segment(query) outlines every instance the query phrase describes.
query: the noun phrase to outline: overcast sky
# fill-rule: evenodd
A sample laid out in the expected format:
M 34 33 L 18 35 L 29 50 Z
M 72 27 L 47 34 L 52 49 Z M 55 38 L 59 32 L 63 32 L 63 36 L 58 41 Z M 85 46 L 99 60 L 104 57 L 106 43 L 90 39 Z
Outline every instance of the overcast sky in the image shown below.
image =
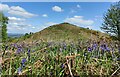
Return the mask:
M 8 33 L 22 33 L 33 32 L 37 32 L 51 25 L 60 23 L 64 22 L 68 22 L 72 24 L 78 25 L 78 26 L 87 28 L 88 27 L 95 30 L 100 30 L 100 27 L 103 21 L 102 19 L 104 14 L 108 11 L 107 10 L 113 2 L 76 2 L 61 2 L 63 3 L 55 2 L 48 3 L 46 2 L 21 2 L 17 3 L 7 2 L 9 3 L 4 3 L 0 4 L 0 11 L 3 11 L 6 17 L 7 16 L 9 19 L 9 23 L 7 29 L 8 29 Z

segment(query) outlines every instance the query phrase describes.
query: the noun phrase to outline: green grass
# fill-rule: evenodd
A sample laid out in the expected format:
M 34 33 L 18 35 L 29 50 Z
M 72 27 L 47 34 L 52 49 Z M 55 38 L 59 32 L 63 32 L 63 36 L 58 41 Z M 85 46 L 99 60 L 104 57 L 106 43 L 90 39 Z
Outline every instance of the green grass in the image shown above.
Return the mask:
M 80 76 L 97 75 L 104 76 L 106 75 L 111 76 L 115 71 L 116 70 L 120 67 L 120 62 L 115 59 L 120 56 L 117 50 L 116 50 L 112 53 L 113 52 L 108 52 L 106 51 L 103 55 L 102 52 L 99 50 L 97 50 L 95 54 L 95 51 L 94 51 L 90 52 L 87 51 L 85 47 L 77 51 L 75 50 L 77 49 L 79 44 L 75 44 L 75 47 L 71 47 L 71 45 L 69 44 L 67 44 L 67 49 L 64 49 L 58 44 L 55 44 L 48 47 L 47 46 L 48 43 L 44 42 L 42 42 L 36 45 L 33 45 L 29 47 L 27 46 L 23 47 L 24 52 L 22 52 L 19 54 L 15 55 L 16 49 L 17 48 L 11 47 L 10 47 L 6 50 L 9 51 L 14 48 L 15 49 L 11 51 L 13 52 L 9 54 L 7 53 L 5 54 L 3 60 L 8 59 L 10 59 L 4 62 L 2 71 L 2 75 L 17 75 L 17 70 L 21 65 L 21 60 L 22 58 L 26 58 L 27 60 L 26 64 L 25 62 L 25 66 L 22 70 L 22 75 L 31 75 L 49 76 L 53 76 L 58 77 L 62 76 L 62 77 L 66 75 L 68 76 L 70 75 L 67 63 L 66 62 L 66 56 L 71 56 L 76 54 L 80 54 L 80 55 L 73 58 L 69 58 L 69 61 L 71 65 L 71 70 L 74 76 Z M 27 52 L 27 48 L 28 48 L 32 51 L 30 53 L 31 55 L 30 60 L 28 60 Z M 64 68 L 61 68 L 61 64 L 64 64 Z M 119 74 L 119 69 L 115 74 L 115 75 Z M 60 50 L 61 47 L 63 49 L 62 52 Z M 84 44 L 81 45 L 84 46 Z M 35 44 L 34 42 L 33 44 Z M 33 51 L 34 49 L 34 53 Z M 113 55 L 114 53 L 114 57 Z
M 40 41 L 42 40 L 46 42 L 49 41 L 47 42 L 52 41 L 56 42 L 67 41 L 65 42 L 73 41 L 75 42 L 76 40 L 76 42 L 80 39 L 85 40 L 89 40 L 87 39 L 93 38 L 93 40 L 101 40 L 99 39 L 103 38 L 103 36 L 109 39 L 110 39 L 108 35 L 100 32 L 99 31 L 91 30 L 90 30 L 86 28 L 79 27 L 75 25 L 67 23 L 63 23 L 59 24 L 53 25 L 42 30 L 31 35 L 30 34 L 28 38 L 24 37 L 22 37 L 18 39 L 17 38 L 14 42 L 18 41 L 23 42 L 21 41 L 31 42 L 31 40 L 34 41 Z
M 25 62 L 25 67 L 23 67 L 20 75 L 36 75 L 43 76 L 60 77 L 64 77 L 69 76 L 72 74 L 75 76 L 85 77 L 88 76 L 97 76 L 95 75 L 102 76 L 108 76 L 115 75 L 113 76 L 120 75 L 120 68 L 119 70 L 120 61 L 116 59 L 119 58 L 120 58 L 120 55 L 118 51 L 118 47 L 116 47 L 115 41 L 110 39 L 108 35 L 97 31 L 91 30 L 84 28 L 79 27 L 68 23 L 60 23 L 62 24 L 57 24 L 49 27 L 39 32 L 29 35 L 18 38 L 9 39 L 10 42 L 7 43 L 8 47 L 5 52 L 5 55 L 3 56 L 2 71 L 2 75 L 18 75 L 18 68 L 21 67 L 21 60 L 24 58 L 26 58 L 27 62 Z M 100 47 L 103 43 L 101 42 L 105 42 L 110 50 L 111 51 L 107 51 L 103 52 Z M 95 41 L 98 45 L 96 50 L 92 50 L 92 52 L 88 52 L 87 48 L 92 46 Z M 16 52 L 18 48 L 10 45 L 13 44 L 17 44 L 17 45 L 22 47 L 23 51 L 18 54 L 16 54 Z M 30 54 L 30 58 L 29 60 L 28 53 L 28 49 L 32 50 L 31 51 Z M 64 43 L 66 43 L 66 49 L 64 49 Z M 64 67 L 62 69 L 61 67 L 62 63 Z M 66 58 L 67 56 L 71 57 L 73 58 Z M 112 52 L 112 47 L 115 50 L 113 51 Z M 79 55 L 75 57 L 72 57 L 76 55 Z M 3 46 L 3 50 L 5 49 Z M 61 50 L 62 48 L 62 52 Z M 67 62 L 68 60 L 68 64 Z

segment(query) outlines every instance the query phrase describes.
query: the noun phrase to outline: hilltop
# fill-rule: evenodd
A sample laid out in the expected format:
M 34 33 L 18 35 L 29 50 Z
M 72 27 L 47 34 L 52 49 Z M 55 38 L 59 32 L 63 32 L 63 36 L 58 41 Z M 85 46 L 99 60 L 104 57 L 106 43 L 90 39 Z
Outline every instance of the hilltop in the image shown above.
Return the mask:
M 33 41 L 37 41 L 41 40 L 46 41 L 56 41 L 54 42 L 67 41 L 65 42 L 69 41 L 72 42 L 70 41 L 75 41 L 73 42 L 80 40 L 78 39 L 82 40 L 86 40 L 90 39 L 95 40 L 101 39 L 104 35 L 104 37 L 108 37 L 108 35 L 104 33 L 98 32 L 100 31 L 91 30 L 88 28 L 84 28 L 68 23 L 64 22 L 66 23 L 62 23 L 50 26 L 38 32 L 31 34 L 28 38 L 24 38 L 24 41 L 30 42 Z M 23 37 L 22 36 L 20 40 L 19 38 L 19 40 L 23 41 Z

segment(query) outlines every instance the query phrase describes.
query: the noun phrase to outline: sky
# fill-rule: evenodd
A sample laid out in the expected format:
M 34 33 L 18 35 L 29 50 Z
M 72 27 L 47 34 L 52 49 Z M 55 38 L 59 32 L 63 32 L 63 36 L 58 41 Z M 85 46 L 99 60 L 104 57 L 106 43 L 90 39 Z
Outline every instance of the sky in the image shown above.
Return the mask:
M 120 0 L 1 0 L 1 2 L 115 2 Z
M 20 33 L 22 34 L 32 32 L 37 32 L 44 29 L 45 28 L 55 24 L 63 23 L 64 22 L 68 22 L 75 25 L 82 27 L 89 28 L 94 30 L 98 30 L 101 31 L 100 26 L 102 26 L 103 20 L 103 15 L 105 15 L 105 14 L 110 7 L 113 2 L 2 2 L 0 5 L 0 11 L 2 11 L 6 17 L 7 16 L 9 18 L 9 22 L 7 27 L 8 31 L 8 33 Z

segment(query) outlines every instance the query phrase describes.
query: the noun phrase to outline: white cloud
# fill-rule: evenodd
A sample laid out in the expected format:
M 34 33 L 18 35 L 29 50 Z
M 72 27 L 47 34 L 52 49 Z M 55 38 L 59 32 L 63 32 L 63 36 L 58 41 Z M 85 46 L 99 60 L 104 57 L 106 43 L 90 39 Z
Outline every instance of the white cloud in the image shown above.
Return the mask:
M 62 12 L 64 10 L 62 8 L 58 6 L 54 6 L 53 8 L 52 6 L 52 10 L 58 12 Z
M 44 17 L 48 17 L 48 15 L 46 14 L 41 15 Z
M 9 10 L 9 6 L 5 4 L 0 4 L 0 11 L 4 12 L 2 11 L 8 11 Z
M 13 23 L 11 24 L 18 25 L 18 23 L 17 23 Z
M 28 26 L 30 27 L 33 26 L 29 24 Z
M 10 6 L 11 10 L 18 10 L 22 12 L 22 11 L 26 11 L 24 9 L 19 6 L 11 6 L 11 8 Z
M 76 25 L 83 26 L 89 26 L 93 24 L 95 22 L 92 20 L 87 20 L 83 19 L 83 16 L 73 16 L 75 17 L 67 18 L 66 17 L 65 22 L 68 22 Z
M 74 16 L 74 18 L 81 19 L 84 17 L 82 16 Z
M 19 6 L 13 6 L 9 8 L 11 9 L 7 12 L 10 14 L 16 15 L 24 17 L 29 18 L 36 16 L 37 16 L 37 15 L 27 12 L 26 10 Z
M 39 30 L 41 30 L 48 27 L 59 23 L 52 22 L 48 22 L 39 27 Z
M 43 25 L 48 26 L 49 26 L 57 24 L 57 23 L 52 22 L 48 22 Z
M 34 29 L 36 27 L 33 26 L 32 28 Z
M 8 17 L 9 21 L 25 21 L 25 19 L 21 18 L 12 17 Z
M 9 26 L 15 26 L 13 25 L 17 26 L 21 25 L 21 28 L 25 23 L 26 19 L 14 17 L 8 17 L 9 20 L 8 23 Z
M 9 21 L 7 22 L 12 23 L 22 23 L 26 21 L 26 19 L 22 18 L 12 17 L 8 17 Z
M 17 32 L 22 33 L 24 33 L 32 31 L 36 28 L 30 24 L 26 23 L 26 18 L 30 18 L 38 15 L 31 13 L 27 11 L 23 8 L 19 6 L 9 6 L 6 4 L 0 4 L 0 11 L 11 14 L 12 15 L 14 15 L 22 17 L 23 18 L 12 17 L 8 17 L 9 19 L 7 28 L 9 33 L 16 33 L 14 32 L 19 33 Z
M 77 8 L 80 8 L 80 5 L 78 3 Z
M 12 23 L 13 24 L 8 24 L 7 29 L 8 29 L 8 33 L 27 33 L 31 32 L 36 28 L 33 26 L 29 26 L 29 24 L 20 25 Z
M 70 14 L 77 13 L 80 9 L 81 11 L 81 7 L 78 3 L 75 7 L 71 8 L 70 13 Z
M 7 27 L 8 31 L 8 32 L 12 33 L 10 32 L 19 32 L 23 33 L 30 32 L 30 29 L 34 29 L 36 28 L 30 24 L 25 23 L 26 21 L 26 20 L 22 18 L 13 17 L 9 17 L 8 16 L 9 20 L 8 22 L 9 22 Z M 28 30 L 29 30 L 29 31 L 28 32 Z M 31 31 L 32 31 L 33 30 L 31 30 Z
M 3 7 L 1 8 L 0 9 L 0 11 L 4 11 L 2 12 L 6 11 L 10 14 L 20 16 L 27 18 L 30 18 L 38 15 L 34 14 L 33 14 L 29 12 L 28 12 L 23 8 L 19 6 L 11 6 L 11 7 L 6 4 L 0 4 L 0 7 Z
M 18 24 L 11 23 L 9 24 L 8 24 L 7 28 L 9 33 L 10 32 L 12 31 L 10 30 L 14 31 L 18 30 L 22 30 L 23 28 L 22 27 L 17 25 Z
M 92 26 L 86 26 L 86 28 L 92 29 L 94 27 Z

